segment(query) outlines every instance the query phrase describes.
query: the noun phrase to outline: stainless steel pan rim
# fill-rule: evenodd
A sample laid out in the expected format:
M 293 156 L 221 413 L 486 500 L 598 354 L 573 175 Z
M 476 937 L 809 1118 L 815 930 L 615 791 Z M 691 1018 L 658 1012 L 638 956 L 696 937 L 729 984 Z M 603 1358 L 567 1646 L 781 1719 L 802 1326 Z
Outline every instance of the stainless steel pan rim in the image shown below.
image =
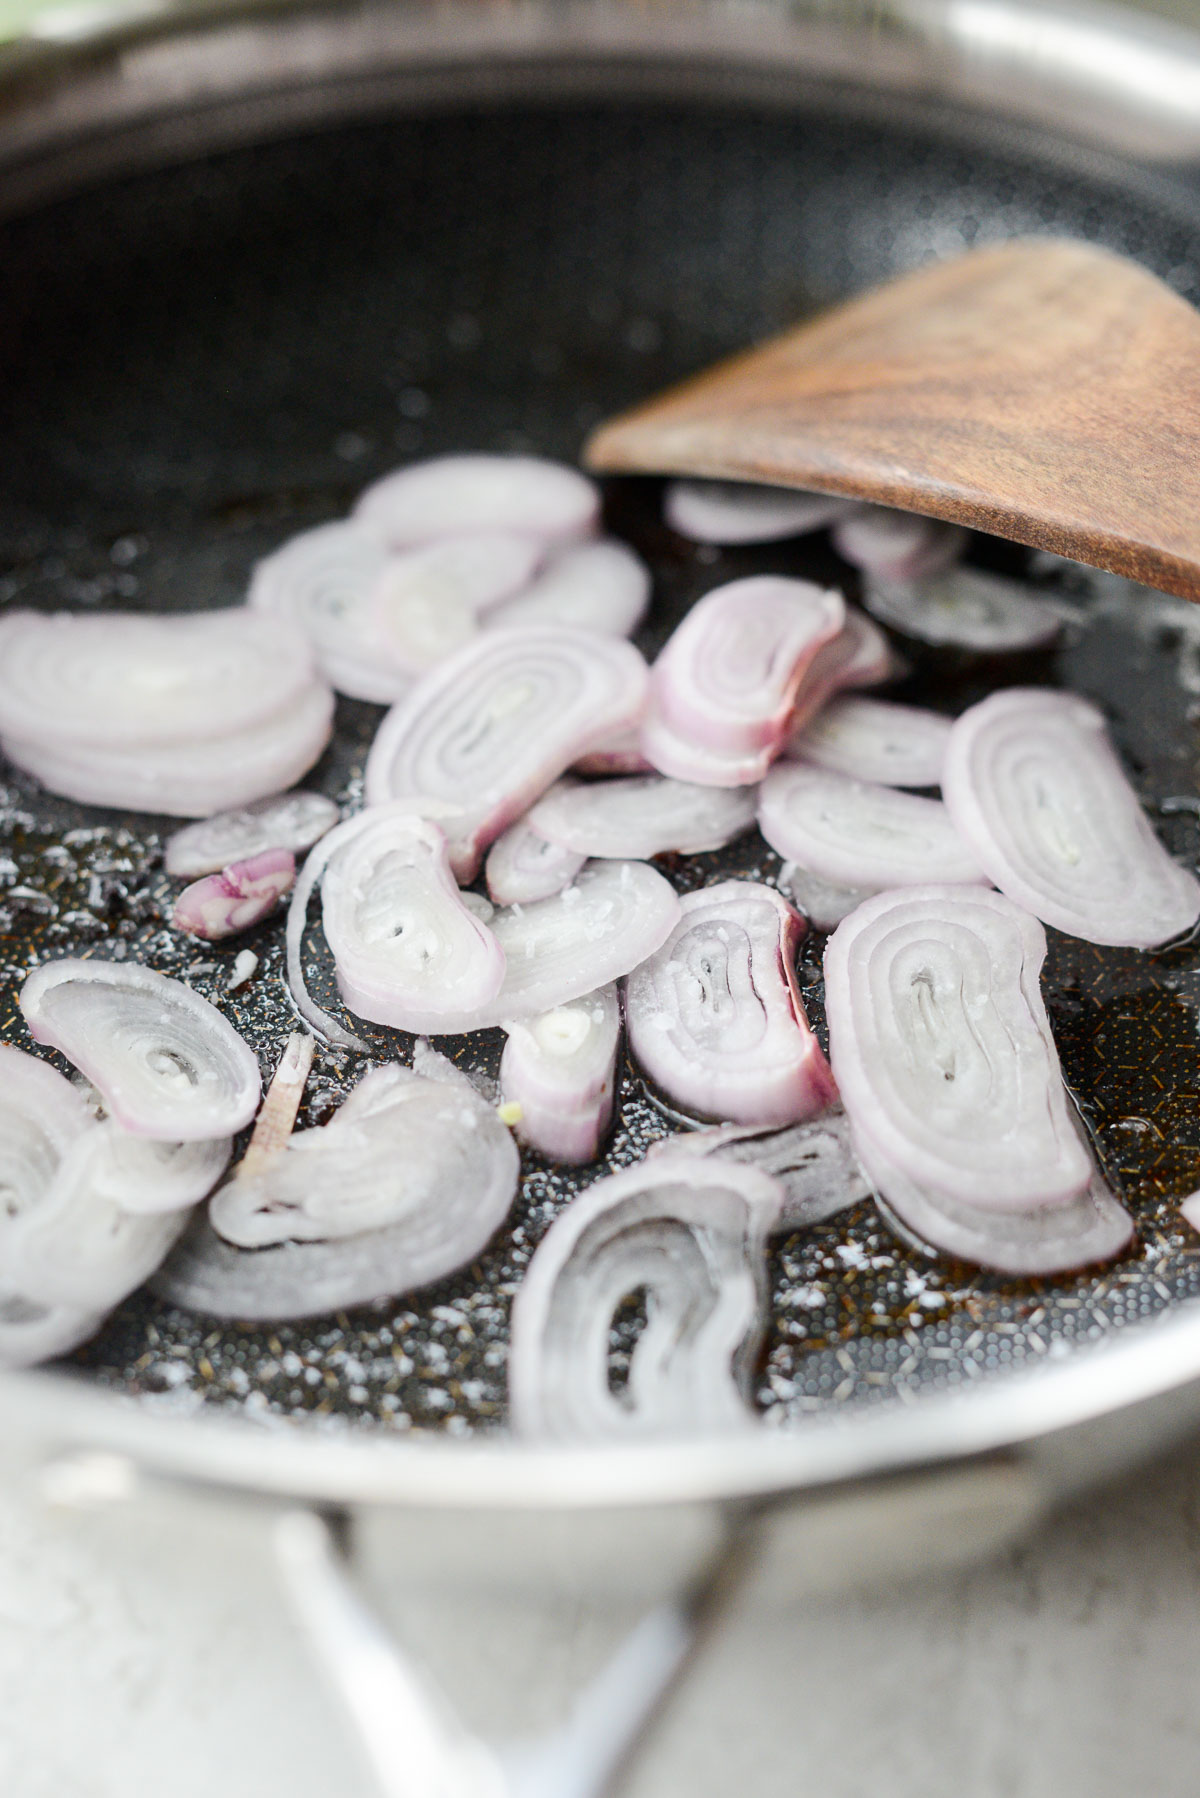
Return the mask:
M 1033 0 L 890 0 L 889 4 L 699 0 L 648 5 L 618 0 L 528 0 L 521 6 L 407 3 L 325 11 L 287 3 L 265 10 L 116 3 L 56 6 L 0 53 L 0 211 L 18 209 L 104 173 L 398 105 L 535 92 L 721 94 L 787 102 L 814 87 L 853 91 L 865 104 L 972 108 L 1006 128 L 1051 134 L 1065 153 L 1104 147 L 1138 163 L 1190 163 L 1200 156 L 1200 36 L 1101 6 L 1044 7 Z M 521 1511 L 759 1498 L 1023 1447 L 1066 1467 L 1095 1425 L 1136 1453 L 1200 1414 L 1200 1309 L 1183 1308 L 1169 1320 L 1128 1330 L 1113 1344 L 955 1395 L 790 1432 L 765 1430 L 734 1440 L 559 1450 L 495 1441 L 386 1440 L 172 1415 L 52 1372 L 0 1378 L 0 1412 L 8 1437 L 40 1458 L 79 1450 L 111 1453 L 165 1479 L 326 1503 Z

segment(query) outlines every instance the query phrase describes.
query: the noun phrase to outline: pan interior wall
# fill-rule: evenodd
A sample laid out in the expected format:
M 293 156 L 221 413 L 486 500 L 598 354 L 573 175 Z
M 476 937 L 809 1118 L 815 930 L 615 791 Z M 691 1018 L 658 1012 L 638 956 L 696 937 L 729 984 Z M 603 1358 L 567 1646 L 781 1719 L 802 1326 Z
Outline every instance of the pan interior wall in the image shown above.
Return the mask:
M 605 414 L 823 304 L 923 261 L 1001 237 L 1045 232 L 1090 237 L 1141 260 L 1194 301 L 1200 297 L 1200 201 L 1185 190 L 1050 172 L 1028 159 L 876 125 L 644 105 L 462 113 L 342 128 L 113 183 L 0 227 L 0 604 L 161 609 L 239 603 L 251 564 L 289 534 L 344 511 L 363 484 L 403 459 L 469 447 L 574 456 L 585 432 Z M 773 1421 L 828 1408 L 895 1401 L 1062 1351 L 1200 1292 L 1200 1266 L 1173 1202 L 1200 1183 L 1200 951 L 1146 957 L 1054 940 L 1046 984 L 1066 1069 L 1105 1163 L 1139 1218 L 1138 1245 L 1112 1269 L 1050 1284 L 996 1280 L 897 1243 L 869 1204 L 778 1246 L 760 1400 Z M 571 1194 L 673 1128 L 627 1067 L 617 1131 L 598 1166 L 564 1176 L 531 1156 L 509 1224 L 473 1270 L 384 1307 L 271 1331 L 219 1327 L 137 1294 L 72 1361 L 91 1377 L 173 1407 L 205 1404 L 451 1433 L 503 1424 L 508 1306 L 533 1247 Z M 171 889 L 160 868 L 167 821 L 102 813 L 57 800 L 5 769 L 0 857 L 0 1027 L 6 1040 L 27 1044 L 13 998 L 32 958 L 82 952 L 141 955 L 219 1001 L 271 1066 L 293 1021 L 281 983 L 281 929 L 264 926 L 250 940 L 261 966 L 249 986 L 224 997 L 234 947 L 184 946 L 166 926 Z M 1141 606 L 1119 584 L 1040 569 L 1078 615 L 1058 652 L 1019 674 L 1073 684 L 1100 701 L 1148 803 L 1195 794 L 1200 650 L 1173 601 Z M 771 567 L 856 586 L 824 542 L 706 559 L 663 529 L 653 482 L 610 487 L 609 519 L 654 565 L 658 606 L 644 645 L 653 649 L 685 605 L 720 579 Z M 342 800 L 353 800 L 378 709 L 341 701 L 337 737 L 314 780 Z M 681 886 L 740 871 L 773 877 L 779 861 L 757 841 L 674 868 Z M 969 672 L 919 662 L 903 695 L 958 709 L 982 691 Z M 320 1054 L 301 1123 L 320 1123 L 358 1075 L 354 1060 Z M 1161 816 L 1169 845 L 1194 860 L 1200 845 L 1196 807 Z M 820 938 L 810 938 L 801 970 L 815 1020 L 821 1019 Z M 500 1038 L 453 1045 L 463 1064 L 494 1073 Z M 1022 553 L 988 544 L 978 553 L 1006 569 L 1026 566 Z M 380 1055 L 406 1049 L 378 1030 Z M 324 967 L 316 996 L 335 996 Z

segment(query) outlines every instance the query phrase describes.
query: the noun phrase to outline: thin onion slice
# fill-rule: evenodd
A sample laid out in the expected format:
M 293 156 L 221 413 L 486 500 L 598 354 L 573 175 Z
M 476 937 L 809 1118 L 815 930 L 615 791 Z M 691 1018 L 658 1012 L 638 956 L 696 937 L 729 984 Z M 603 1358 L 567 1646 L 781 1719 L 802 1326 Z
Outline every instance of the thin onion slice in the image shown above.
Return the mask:
M 526 588 L 543 557 L 542 545 L 534 538 L 494 533 L 443 539 L 391 556 L 377 579 L 371 598 L 371 616 L 376 640 L 411 679 L 420 675 L 472 640 L 483 622 L 493 622 L 494 609 Z
M 155 1290 L 175 1304 L 217 1316 L 261 1321 L 310 1316 L 397 1295 L 442 1277 L 474 1261 L 506 1216 L 518 1186 L 519 1158 L 515 1144 L 493 1109 L 451 1064 L 418 1043 L 412 1070 L 394 1064 L 368 1073 L 328 1126 L 295 1134 L 287 1149 L 246 1181 L 234 1180 L 210 1203 L 223 1228 L 268 1246 L 244 1249 L 221 1239 L 206 1219 L 199 1220 L 155 1280 Z
M 894 677 L 897 671 L 896 659 L 885 635 L 866 615 L 848 604 L 843 629 L 817 652 L 797 690 L 793 703 L 785 751 L 794 745 L 797 736 L 834 696 L 842 690 L 877 685 Z
M 181 983 L 135 963 L 67 958 L 46 963 L 28 976 L 18 999 L 32 1036 L 57 1048 L 99 1089 L 111 1114 L 128 1131 L 160 1140 L 183 1142 L 230 1136 L 251 1120 L 262 1088 L 257 1061 L 248 1046 L 210 1003 Z
M 775 890 L 749 881 L 727 881 L 683 896 L 678 924 L 659 950 L 635 969 L 626 986 L 626 1015 L 631 1051 L 642 1069 L 676 1103 L 690 1114 L 763 1125 L 791 1123 L 819 1111 L 835 1096 L 832 1076 L 805 1014 L 793 970 L 804 923 Z
M 707 1156 L 759 1168 L 779 1181 L 784 1197 L 776 1227 L 780 1232 L 812 1227 L 872 1196 L 873 1188 L 861 1165 L 853 1143 L 849 1119 L 840 1105 L 834 1104 L 817 1117 L 780 1130 L 762 1126 L 725 1124 L 715 1128 L 679 1133 L 652 1147 L 651 1160 L 667 1155 Z
M 0 1367 L 11 1369 L 27 1368 L 67 1353 L 94 1336 L 104 1321 L 106 1312 L 88 1310 L 73 1306 L 50 1305 L 33 1299 L 15 1288 L 9 1277 L 0 1282 Z
M 372 1021 L 416 1032 L 444 1032 L 460 1014 L 480 1011 L 498 996 L 504 979 L 505 956 L 494 934 L 462 902 L 449 867 L 445 833 L 434 823 L 414 816 L 401 805 L 375 807 L 331 834 L 322 888 L 324 932 L 336 963 L 340 990 L 350 1010 Z
M 826 880 L 849 887 L 882 889 L 931 883 L 982 883 L 986 878 L 973 852 L 957 832 L 944 803 L 789 760 L 772 767 L 761 787 L 758 820 L 764 838 L 780 855 Z
M 793 862 L 785 861 L 779 875 L 779 885 L 807 921 L 819 930 L 831 930 L 879 889 L 872 887 L 854 887 L 826 880 Z
M 843 558 L 869 575 L 890 582 L 916 581 L 936 574 L 961 559 L 969 540 L 968 532 L 960 526 L 880 506 L 863 505 L 834 523 L 833 543 Z
M 1038 979 L 1046 948 L 1042 926 L 1001 894 L 983 888 L 932 886 L 882 894 L 862 905 L 831 937 L 825 952 L 826 1004 L 834 1075 L 857 1136 L 896 1170 L 931 1195 L 1006 1212 L 1067 1203 L 1085 1189 L 1093 1175 L 1067 1099 Z
M 694 542 L 724 546 L 773 542 L 818 531 L 857 507 L 855 501 L 803 491 L 738 482 L 710 480 L 679 480 L 668 483 L 664 496 L 664 518 L 672 530 Z
M 592 775 L 612 775 L 650 773 L 655 771 L 642 749 L 640 728 L 630 728 L 610 734 L 578 757 L 573 766 L 575 772 Z
M 298 791 L 271 796 L 238 810 L 220 813 L 179 830 L 166 842 L 165 869 L 172 876 L 194 878 L 219 871 L 233 862 L 244 860 L 270 849 L 283 848 L 296 853 L 307 850 L 338 822 L 338 809 L 333 801 L 316 792 Z
M 476 454 L 446 456 L 411 464 L 380 479 L 360 494 L 354 516 L 374 530 L 393 548 L 406 547 L 443 537 L 498 532 L 526 535 L 548 544 L 588 536 L 597 526 L 600 505 L 597 487 L 578 471 L 563 464 L 532 457 Z
M 493 902 L 501 906 L 522 905 L 557 894 L 571 883 L 582 867 L 586 857 L 552 843 L 531 828 L 527 814 L 499 834 L 488 852 L 485 868 L 488 890 Z
M 952 722 L 929 710 L 851 694 L 828 705 L 788 744 L 788 751 L 815 766 L 862 781 L 893 787 L 933 787 L 939 785 Z
M 1060 619 L 1043 598 L 1025 584 L 975 568 L 955 567 L 920 581 L 899 582 L 870 577 L 865 583 L 864 602 L 869 612 L 884 624 L 915 639 L 939 647 L 956 648 L 981 654 L 1003 655 L 1045 648 L 1060 632 Z
M 459 881 L 474 879 L 482 852 L 508 824 L 523 813 L 574 760 L 607 731 L 624 728 L 637 722 L 645 701 L 647 670 L 639 652 L 626 642 L 568 628 L 543 626 L 487 633 L 424 677 L 408 700 L 390 711 L 375 739 L 365 767 L 367 804 L 417 797 L 450 802 L 463 809 L 449 829 L 451 864 Z
M 663 1157 L 602 1180 L 566 1207 L 538 1246 L 514 1301 L 508 1387 L 514 1426 L 523 1436 L 581 1439 L 652 1434 L 679 1436 L 744 1428 L 754 1423 L 749 1396 L 754 1361 L 765 1323 L 766 1237 L 775 1228 L 782 1196 L 777 1182 L 756 1169 L 695 1159 Z M 625 1391 L 613 1392 L 609 1375 L 611 1326 L 623 1300 L 644 1293 L 647 1321 L 632 1351 Z
M 523 1141 L 555 1161 L 576 1164 L 593 1161 L 612 1117 L 616 1062 L 621 1030 L 620 1005 L 616 987 L 610 984 L 576 1001 L 522 1021 L 510 1020 L 500 1068 L 501 1098 L 521 1113 L 512 1127 Z
M 110 1119 L 100 1124 L 88 1160 L 87 1185 L 98 1201 L 140 1214 L 187 1210 L 208 1196 L 228 1165 L 233 1141 L 227 1137 L 187 1142 L 173 1142 L 132 1135 Z
M 1191 872 L 1173 861 L 1155 835 L 1114 752 L 1099 711 L 1076 695 L 1039 689 L 1007 689 L 970 708 L 953 726 L 942 781 L 947 806 L 959 833 L 994 883 L 1015 902 L 1067 934 L 1102 944 L 1152 948 L 1193 927 L 1200 913 L 1200 884 Z
M 1200 1192 L 1189 1195 L 1181 1201 L 1180 1210 L 1182 1217 L 1193 1229 L 1200 1231 Z
M 717 789 L 649 774 L 586 784 L 561 780 L 526 814 L 529 828 L 565 850 L 591 857 L 645 859 L 668 852 L 699 853 L 719 849 L 753 827 L 757 808 L 757 789 Z
M 482 622 L 488 628 L 523 626 L 538 624 L 561 624 L 615 636 L 631 637 L 645 615 L 651 592 L 651 575 L 643 560 L 627 545 L 612 538 L 571 545 L 557 553 L 527 589 L 490 609 Z
M 171 916 L 175 927 L 205 940 L 221 940 L 252 927 L 272 913 L 295 881 L 295 859 L 289 849 L 270 849 L 189 884 L 176 898 Z
M 0 1244 L 4 1241 L 13 1222 L 38 1202 L 73 1143 L 92 1126 L 89 1111 L 81 1095 L 66 1078 L 46 1062 L 13 1047 L 0 1044 Z

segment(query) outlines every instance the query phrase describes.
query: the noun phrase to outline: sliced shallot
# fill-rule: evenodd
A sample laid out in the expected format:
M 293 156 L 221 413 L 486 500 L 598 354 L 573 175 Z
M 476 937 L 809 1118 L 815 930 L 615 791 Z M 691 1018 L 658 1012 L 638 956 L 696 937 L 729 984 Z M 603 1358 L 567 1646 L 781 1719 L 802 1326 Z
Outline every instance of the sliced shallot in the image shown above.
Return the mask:
M 96 1085 L 115 1120 L 132 1133 L 175 1143 L 231 1136 L 253 1117 L 262 1088 L 257 1061 L 249 1047 L 210 1003 L 181 983 L 136 963 L 67 958 L 46 963 L 28 976 L 18 999 L 33 1037 L 57 1048 Z
M 968 543 L 968 533 L 960 526 L 872 504 L 858 508 L 833 524 L 833 543 L 843 558 L 869 575 L 890 582 L 914 581 L 936 574 L 960 559 Z
M 483 621 L 487 628 L 559 623 L 614 636 L 631 636 L 645 616 L 651 592 L 651 574 L 642 559 L 625 544 L 611 538 L 568 546 L 556 554 L 526 590 L 490 609 Z
M 782 1196 L 777 1182 L 755 1168 L 665 1156 L 600 1181 L 566 1207 L 539 1244 L 514 1300 L 508 1386 L 514 1425 L 523 1435 L 567 1439 L 653 1434 L 676 1436 L 742 1428 L 754 1422 L 749 1397 L 754 1359 L 764 1328 L 767 1236 L 776 1226 Z M 622 1302 L 640 1293 L 645 1296 L 646 1323 L 631 1352 L 625 1391 L 613 1391 L 609 1376 L 611 1327 Z
M 844 498 L 750 483 L 710 480 L 679 480 L 668 483 L 664 496 L 664 518 L 676 533 L 698 543 L 732 545 L 772 542 L 817 531 L 856 508 L 856 502 Z
M 590 535 L 599 519 L 599 492 L 592 481 L 567 465 L 529 456 L 472 454 L 446 456 L 411 464 L 379 480 L 360 494 L 354 515 L 377 532 L 395 549 L 442 537 L 499 532 L 526 535 L 549 544 Z
M 873 1189 L 854 1150 L 849 1119 L 840 1105 L 833 1104 L 818 1117 L 781 1129 L 752 1125 L 722 1125 L 715 1128 L 681 1132 L 652 1147 L 651 1158 L 686 1155 L 706 1156 L 756 1167 L 779 1180 L 785 1198 L 776 1226 L 781 1232 L 811 1227 L 871 1196 Z
M 831 937 L 825 952 L 826 1000 L 833 1070 L 864 1161 L 892 1168 L 932 1195 L 1007 1212 L 1069 1202 L 1083 1191 L 1093 1175 L 1065 1090 L 1038 979 L 1046 948 L 1042 925 L 1001 894 L 983 888 L 931 886 L 881 894 L 863 904 Z
M 760 792 L 759 823 L 764 838 L 780 855 L 826 880 L 849 887 L 877 889 L 931 883 L 981 883 L 986 879 L 977 859 L 956 829 L 943 802 L 863 781 L 799 762 L 778 762 L 765 779 Z
M 953 647 L 982 654 L 1001 655 L 1043 648 L 1058 636 L 1061 623 L 1049 604 L 1027 585 L 986 571 L 959 566 L 920 581 L 898 582 L 869 577 L 865 585 L 864 604 L 879 621 L 913 638 L 940 647 Z
M 333 801 L 315 792 L 297 791 L 272 796 L 235 811 L 220 813 L 180 829 L 166 842 L 165 869 L 172 876 L 192 878 L 218 872 L 233 862 L 245 860 L 270 849 L 283 848 L 298 853 L 308 849 L 338 822 L 338 809 Z
M 578 1164 L 594 1160 L 612 1115 L 616 1060 L 621 1029 L 620 1008 L 616 987 L 610 984 L 573 1002 L 521 1021 L 510 1020 L 500 1068 L 500 1087 L 503 1100 L 519 1109 L 520 1115 L 513 1126 L 518 1136 L 543 1154 L 559 1162 Z
M 104 1321 L 105 1313 L 73 1306 L 52 1305 L 33 1299 L 14 1287 L 10 1275 L 0 1281 L 0 1367 L 11 1369 L 27 1368 L 67 1353 L 94 1335 Z
M 553 844 L 531 828 L 527 814 L 511 825 L 496 838 L 487 855 L 485 870 L 489 895 L 498 906 L 523 905 L 559 893 L 574 880 L 587 857 Z
M 4 1242 L 11 1224 L 40 1199 L 62 1160 L 77 1139 L 91 1127 L 90 1113 L 81 1095 L 66 1078 L 46 1062 L 13 1047 L 0 1044 L 0 1243 Z
M 866 615 L 848 604 L 843 629 L 817 652 L 795 694 L 785 749 L 794 743 L 796 737 L 835 695 L 845 689 L 877 685 L 894 677 L 897 669 L 896 659 L 885 635 Z
M 1088 702 L 1070 693 L 1018 688 L 997 692 L 964 713 L 951 732 L 943 779 L 945 801 L 958 831 L 988 875 L 1010 898 L 1065 933 L 1097 943 L 1150 948 L 1192 928 L 1200 914 L 1200 884 L 1192 873 L 1174 861 L 1156 837 L 1115 754 L 1100 713 Z
M 874 887 L 853 887 L 827 880 L 794 862 L 785 861 L 779 876 L 779 885 L 806 920 L 820 930 L 832 929 L 879 889 Z
M 642 751 L 640 727 L 622 730 L 609 735 L 578 757 L 573 767 L 576 772 L 593 775 L 606 775 L 650 773 L 655 771 Z
M 171 919 L 177 928 L 206 940 L 220 940 L 248 929 L 270 915 L 295 882 L 295 858 L 289 849 L 269 849 L 191 883 L 176 898 Z
M 831 1073 L 805 1014 L 794 974 L 795 951 L 805 929 L 802 920 L 775 890 L 750 881 L 728 881 L 683 896 L 679 922 L 660 949 L 637 967 L 627 982 L 626 1011 L 630 1047 L 639 1065 L 662 1090 L 688 1113 L 744 1123 L 783 1125 L 810 1116 L 835 1097 Z
M 827 705 L 789 744 L 789 752 L 818 767 L 862 781 L 894 787 L 938 787 L 952 722 L 929 710 L 851 694 Z
M 110 1119 L 98 1125 L 88 1160 L 87 1185 L 99 1200 L 138 1214 L 186 1210 L 208 1196 L 227 1167 L 233 1143 L 228 1137 L 186 1142 L 173 1142 L 132 1135 Z
M 424 677 L 408 699 L 389 713 L 375 739 L 366 764 L 366 795 L 369 806 L 394 799 L 431 798 L 459 805 L 462 814 L 447 827 L 453 871 L 464 882 L 474 878 L 482 852 L 508 824 L 523 813 L 574 760 L 605 733 L 636 723 L 645 701 L 647 670 L 639 652 L 626 642 L 564 627 L 542 626 L 487 633 Z
M 698 853 L 719 849 L 754 826 L 757 806 L 757 788 L 729 789 L 702 786 L 648 774 L 586 784 L 562 780 L 526 814 L 530 829 L 562 848 L 590 857 L 644 859 L 667 852 Z
M 439 540 L 390 557 L 376 583 L 370 606 L 376 641 L 414 679 L 476 636 L 480 624 L 495 619 L 494 607 L 525 589 L 542 559 L 542 545 L 534 538 L 492 533 Z

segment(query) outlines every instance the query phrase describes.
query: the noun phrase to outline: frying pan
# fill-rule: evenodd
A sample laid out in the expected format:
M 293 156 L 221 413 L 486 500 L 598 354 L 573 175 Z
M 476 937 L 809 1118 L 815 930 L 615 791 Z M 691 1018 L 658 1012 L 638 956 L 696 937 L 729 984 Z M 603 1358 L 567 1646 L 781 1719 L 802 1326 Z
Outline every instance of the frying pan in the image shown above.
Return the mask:
M 994 238 L 1045 231 L 1108 243 L 1200 300 L 1200 38 L 1107 9 L 927 0 L 872 6 L 625 2 L 158 8 L 117 4 L 46 12 L 0 67 L 1 603 L 156 609 L 238 602 L 252 561 L 288 534 L 344 510 L 359 487 L 402 458 L 470 446 L 572 456 L 598 419 L 711 359 L 902 268 Z M 1065 1069 L 1106 1167 L 1138 1217 L 1138 1244 L 1113 1267 L 1055 1283 L 1004 1281 L 931 1260 L 889 1236 L 870 1205 L 776 1246 L 773 1320 L 758 1391 L 765 1427 L 735 1449 L 716 1440 L 550 1451 L 505 1435 L 503 1361 L 509 1300 L 532 1247 L 572 1192 L 672 1128 L 628 1068 L 618 1131 L 605 1165 L 568 1178 L 530 1158 L 511 1222 L 475 1269 L 389 1306 L 273 1331 L 216 1327 L 140 1293 L 68 1364 L 0 1381 L 7 1470 L 59 1507 L 100 1507 L 186 1535 L 203 1511 L 256 1534 L 354 1725 L 378 1792 L 603 1792 L 732 1598 L 774 1607 L 829 1581 L 985 1550 L 1072 1489 L 1151 1451 L 1200 1419 L 1200 1263 L 1174 1202 L 1200 1183 L 1200 949 L 1193 943 L 1152 958 L 1054 940 L 1046 984 Z M 25 1042 L 12 996 L 32 959 L 92 951 L 142 955 L 218 999 L 270 1067 L 290 1026 L 277 928 L 253 938 L 260 968 L 248 988 L 225 992 L 233 951 L 187 948 L 164 927 L 163 820 L 84 811 L 6 771 L 1 1031 Z M 387 1592 L 411 1580 L 623 1597 L 644 1616 L 556 1733 L 519 1757 L 496 1755 L 452 1722 L 355 1592 L 353 1566 Z M 1040 581 L 1068 619 L 1060 652 L 987 677 L 1065 682 L 1097 697 L 1171 849 L 1196 861 L 1200 634 L 1186 606 L 984 542 L 975 558 Z M 652 562 L 658 589 L 647 649 L 708 585 L 768 565 L 854 585 L 826 544 L 710 556 L 666 532 L 653 483 L 612 484 L 607 516 Z M 335 742 L 313 780 L 352 806 L 377 710 L 344 701 Z M 976 669 L 916 653 L 905 695 L 957 709 L 984 690 Z M 778 867 L 757 842 L 674 867 L 680 885 Z M 326 1118 L 358 1067 L 324 1055 L 301 1122 Z M 497 1042 L 452 1044 L 464 1066 L 494 1074 Z M 811 939 L 800 972 L 820 1024 L 820 940 Z M 317 998 L 333 998 L 330 970 L 313 949 Z

